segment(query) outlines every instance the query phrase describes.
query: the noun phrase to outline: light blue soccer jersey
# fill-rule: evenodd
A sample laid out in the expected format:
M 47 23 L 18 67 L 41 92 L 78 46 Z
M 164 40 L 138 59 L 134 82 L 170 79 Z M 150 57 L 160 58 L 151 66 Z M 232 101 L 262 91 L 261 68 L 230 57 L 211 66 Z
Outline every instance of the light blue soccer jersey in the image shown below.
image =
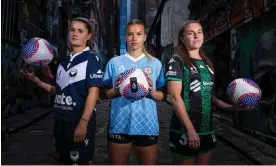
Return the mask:
M 148 98 L 144 98 L 140 100 L 134 102 L 126 99 L 123 97 L 119 97 L 113 99 L 111 103 L 111 108 L 109 126 L 109 133 L 119 134 L 140 135 L 158 135 L 159 131 L 156 102 L 153 100 Z M 161 63 L 158 59 L 154 58 L 150 60 L 144 55 L 143 55 L 136 59 L 132 58 L 129 54 L 126 54 L 121 56 L 115 57 L 110 60 L 107 65 L 104 74 L 104 85 L 109 88 L 113 88 L 116 79 L 119 74 L 127 70 L 134 68 L 138 68 L 146 72 L 150 77 L 153 81 L 153 89 L 158 89 L 165 85 L 164 72 Z

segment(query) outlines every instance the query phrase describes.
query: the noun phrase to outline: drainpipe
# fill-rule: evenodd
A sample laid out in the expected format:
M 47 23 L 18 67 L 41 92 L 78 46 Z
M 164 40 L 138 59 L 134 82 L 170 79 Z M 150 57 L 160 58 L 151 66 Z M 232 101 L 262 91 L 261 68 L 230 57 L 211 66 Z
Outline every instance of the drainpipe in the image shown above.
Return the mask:
M 120 7 L 119 24 L 119 29 L 118 27 L 119 33 L 119 43 L 118 45 L 120 49 L 120 55 L 122 55 L 126 53 L 126 49 L 125 36 L 125 30 L 127 22 L 127 0 L 120 0 Z

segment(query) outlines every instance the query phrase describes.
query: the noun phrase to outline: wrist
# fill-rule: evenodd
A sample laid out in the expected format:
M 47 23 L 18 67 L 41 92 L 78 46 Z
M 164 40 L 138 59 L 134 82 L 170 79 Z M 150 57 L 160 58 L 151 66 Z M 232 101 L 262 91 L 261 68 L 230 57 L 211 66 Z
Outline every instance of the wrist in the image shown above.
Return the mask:
M 80 121 L 81 124 L 86 124 L 86 126 L 89 122 L 90 121 L 84 118 L 81 118 Z
M 195 130 L 193 124 L 191 123 L 186 125 L 185 126 L 185 127 L 188 132 L 191 131 Z
M 113 89 L 115 96 L 120 96 L 120 93 L 118 88 L 113 88 Z
M 42 85 L 42 81 L 38 78 L 36 77 L 33 81 L 36 85 L 41 86 Z

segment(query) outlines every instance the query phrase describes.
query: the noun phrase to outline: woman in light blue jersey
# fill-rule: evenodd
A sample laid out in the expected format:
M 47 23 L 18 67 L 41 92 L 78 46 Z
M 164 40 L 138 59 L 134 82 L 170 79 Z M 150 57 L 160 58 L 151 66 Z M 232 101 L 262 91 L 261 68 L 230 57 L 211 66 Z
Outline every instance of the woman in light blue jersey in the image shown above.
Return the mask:
M 108 63 L 104 75 L 104 85 L 106 88 L 105 92 L 108 98 L 112 99 L 109 123 L 108 135 L 107 135 L 109 154 L 109 163 L 119 165 L 124 164 L 128 164 L 128 159 L 132 144 L 136 151 L 138 162 L 140 164 L 156 164 L 157 158 L 157 146 L 159 130 L 156 102 L 155 100 L 161 100 L 164 98 L 164 94 L 161 89 L 165 85 L 163 69 L 160 61 L 148 54 L 144 47 L 144 42 L 146 39 L 145 26 L 142 21 L 135 19 L 127 23 L 126 32 L 126 39 L 128 50 L 126 54 L 112 58 Z M 152 81 L 153 86 L 148 97 L 132 102 L 119 95 L 118 87 L 116 85 L 116 79 L 119 74 L 132 68 L 138 68 L 144 71 L 148 74 Z

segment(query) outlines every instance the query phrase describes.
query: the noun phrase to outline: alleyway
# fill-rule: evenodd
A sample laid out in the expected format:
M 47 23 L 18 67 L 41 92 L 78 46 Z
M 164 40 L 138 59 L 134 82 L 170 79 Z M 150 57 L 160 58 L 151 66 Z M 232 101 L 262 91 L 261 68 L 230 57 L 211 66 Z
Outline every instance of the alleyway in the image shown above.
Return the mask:
M 51 113 L 40 120 L 14 134 L 6 141 L 2 145 L 2 164 L 10 164 L 14 165 L 23 164 L 48 164 L 46 165 L 55 164 L 59 164 L 53 159 L 54 149 L 52 139 L 52 132 L 54 120 L 53 119 L 53 114 Z M 96 147 L 96 151 L 94 160 L 94 164 L 107 164 L 106 132 L 106 128 L 108 120 L 108 111 L 109 101 L 103 101 L 97 105 L 98 110 L 97 115 L 97 128 Z M 169 151 L 168 142 L 168 127 L 169 123 L 171 106 L 163 102 L 158 102 L 159 114 L 160 129 L 159 146 L 159 159 L 158 164 L 171 164 L 171 155 Z M 214 155 L 212 162 L 212 164 L 237 164 L 241 165 L 246 164 L 252 164 L 246 157 L 221 141 L 222 140 L 218 139 L 217 151 Z M 130 164 L 136 164 L 135 156 L 131 155 L 130 160 Z

